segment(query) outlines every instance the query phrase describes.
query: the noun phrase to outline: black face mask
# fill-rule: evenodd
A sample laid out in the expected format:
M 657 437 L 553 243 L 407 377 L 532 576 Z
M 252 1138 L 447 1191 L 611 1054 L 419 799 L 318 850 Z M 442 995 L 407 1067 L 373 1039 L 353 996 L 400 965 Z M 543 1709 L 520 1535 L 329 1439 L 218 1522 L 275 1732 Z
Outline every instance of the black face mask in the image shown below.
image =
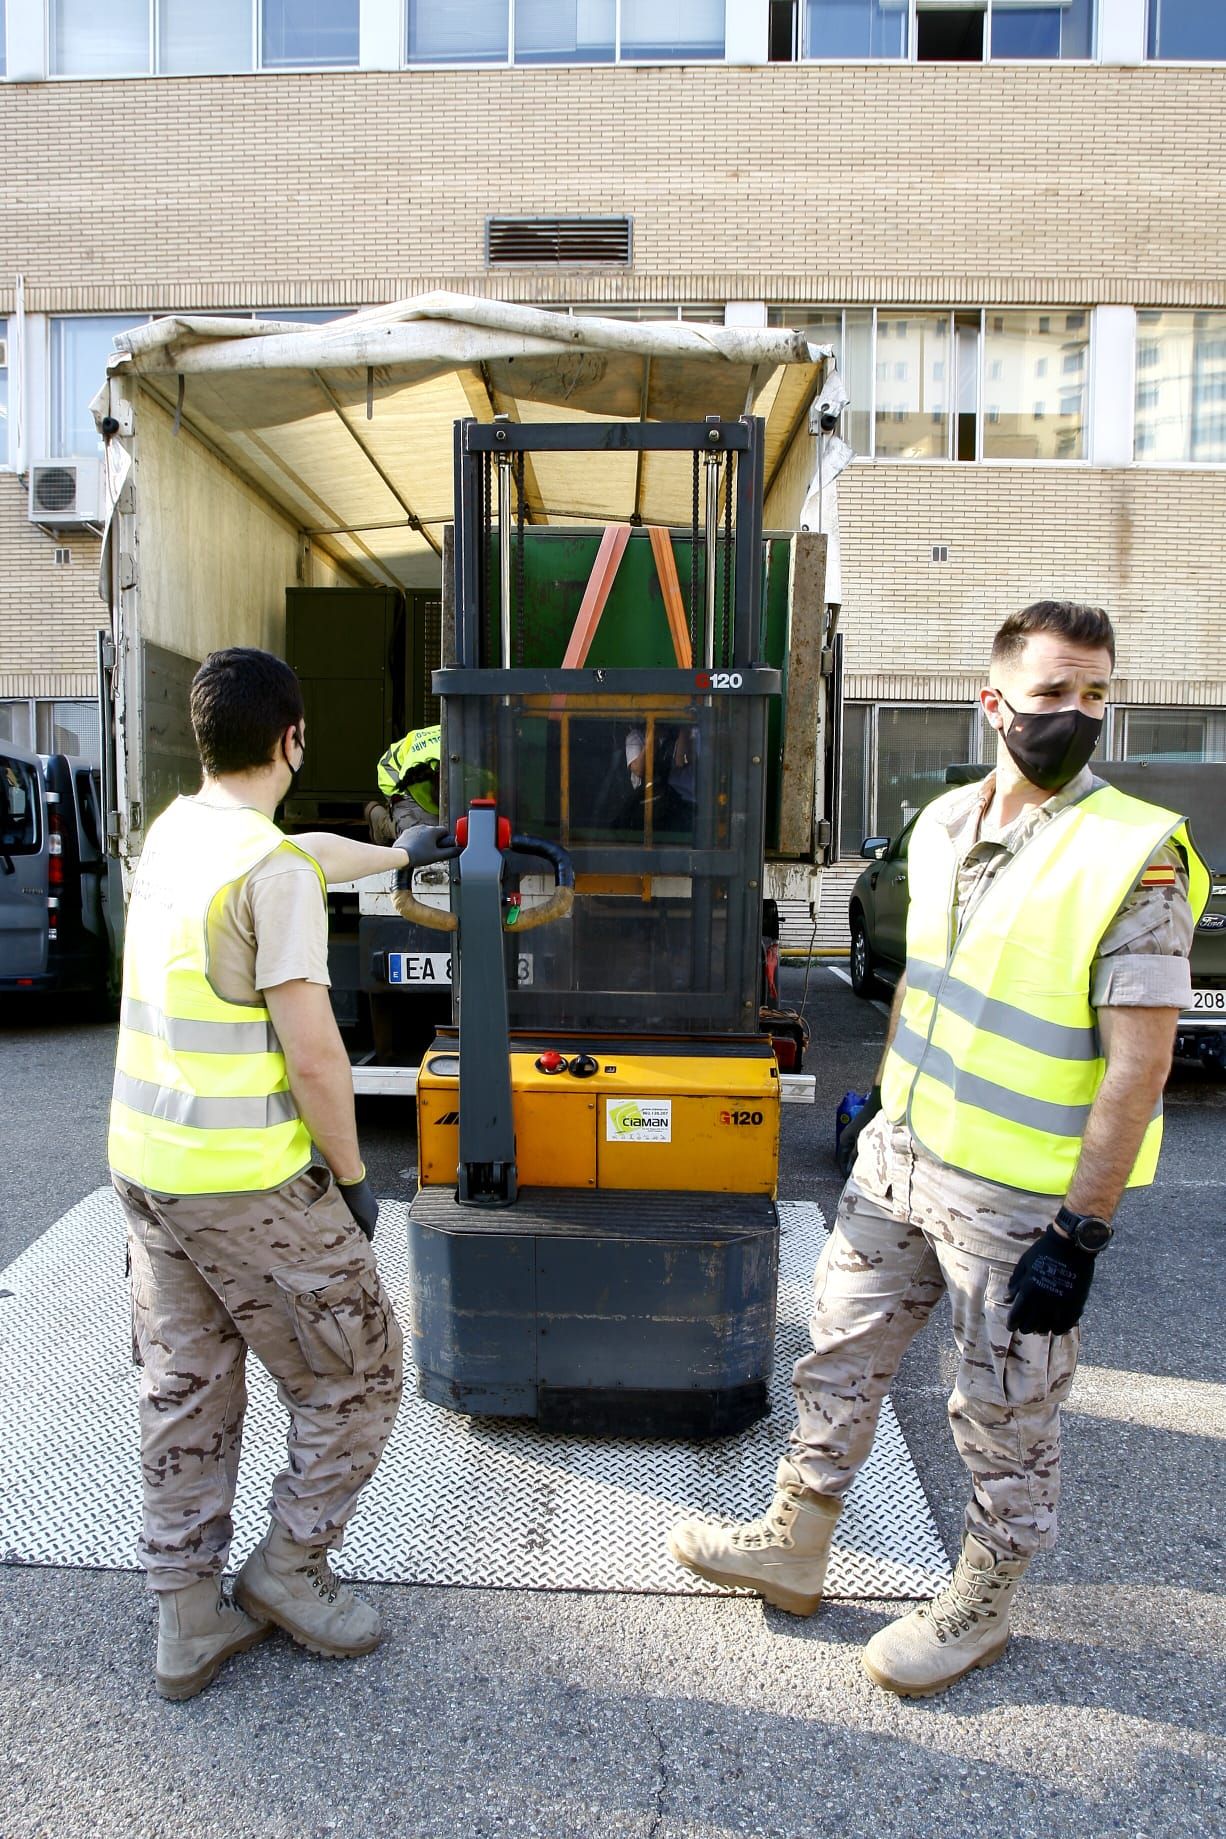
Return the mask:
M 303 769 L 305 762 L 305 743 L 301 736 L 297 736 L 300 753 L 300 759 L 297 766 L 293 766 L 290 762 L 288 754 L 283 748 L 283 757 L 291 775 L 291 784 L 296 783 Z
M 994 691 L 1013 718 L 1010 728 L 1001 731 L 1006 749 L 1018 767 L 1030 782 L 1049 792 L 1059 791 L 1072 780 L 1088 762 L 1098 742 L 1103 723 L 1102 718 L 1093 718 L 1078 710 L 1020 713 L 1014 710 L 999 691 Z

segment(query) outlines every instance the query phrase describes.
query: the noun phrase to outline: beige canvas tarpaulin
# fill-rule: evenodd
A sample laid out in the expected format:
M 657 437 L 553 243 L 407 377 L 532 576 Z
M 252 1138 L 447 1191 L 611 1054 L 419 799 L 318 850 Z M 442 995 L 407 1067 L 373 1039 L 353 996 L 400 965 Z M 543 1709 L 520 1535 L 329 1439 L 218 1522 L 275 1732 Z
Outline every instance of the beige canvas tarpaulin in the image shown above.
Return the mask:
M 767 524 L 794 524 L 814 462 L 807 412 L 833 355 L 798 331 L 732 328 L 672 321 L 644 322 L 566 315 L 463 295 L 433 293 L 316 325 L 194 316 L 170 316 L 120 335 L 110 369 L 112 385 L 94 404 L 100 419 L 125 392 L 147 392 L 286 514 L 355 579 L 413 585 L 436 580 L 443 527 L 452 517 L 453 427 L 459 417 L 507 415 L 516 421 L 688 420 L 755 412 L 766 419 Z M 693 474 L 689 455 L 534 454 L 525 469 L 524 514 L 530 523 L 632 520 L 660 524 L 690 523 Z M 787 506 L 771 505 L 772 484 L 786 481 Z

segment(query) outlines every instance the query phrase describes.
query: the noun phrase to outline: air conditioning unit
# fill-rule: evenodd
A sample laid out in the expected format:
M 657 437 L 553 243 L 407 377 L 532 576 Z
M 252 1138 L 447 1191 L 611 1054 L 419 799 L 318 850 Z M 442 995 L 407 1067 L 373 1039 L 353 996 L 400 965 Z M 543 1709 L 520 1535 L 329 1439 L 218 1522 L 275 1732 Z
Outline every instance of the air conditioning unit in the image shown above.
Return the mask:
M 31 465 L 29 477 L 28 517 L 33 523 L 52 528 L 68 528 L 102 524 L 105 517 L 103 467 L 100 458 L 53 459 Z

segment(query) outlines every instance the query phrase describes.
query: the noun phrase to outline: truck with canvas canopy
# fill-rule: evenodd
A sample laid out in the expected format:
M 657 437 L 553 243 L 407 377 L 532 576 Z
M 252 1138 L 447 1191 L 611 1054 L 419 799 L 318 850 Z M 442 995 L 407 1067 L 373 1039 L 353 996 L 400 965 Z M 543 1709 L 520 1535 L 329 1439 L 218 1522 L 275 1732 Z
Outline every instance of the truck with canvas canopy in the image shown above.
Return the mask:
M 196 666 L 211 649 L 254 643 L 289 657 L 303 684 L 310 738 L 307 771 L 285 808 L 286 827 L 362 827 L 380 753 L 409 728 L 440 718 L 433 673 L 454 661 L 452 572 L 446 552 L 454 518 L 456 422 L 638 427 L 750 416 L 762 423 L 762 660 L 782 673 L 768 728 L 768 852 L 761 881 L 769 956 L 780 924 L 786 943 L 807 944 L 831 838 L 835 784 L 839 582 L 834 477 L 848 453 L 834 431 L 843 395 L 830 353 L 799 333 L 590 318 L 436 293 L 318 325 L 173 316 L 123 334 L 94 408 L 105 446 L 108 515 L 101 581 L 111 620 L 100 640 L 108 843 L 108 913 L 118 942 L 125 886 L 153 816 L 198 779 L 185 695 Z M 513 589 L 532 609 L 516 630 L 536 661 L 560 660 L 586 604 L 592 663 L 652 668 L 675 658 L 676 630 L 725 617 L 728 505 L 717 465 L 645 447 L 575 453 L 560 445 L 519 455 L 490 528 L 492 571 L 509 557 Z M 331 892 L 333 996 L 361 1090 L 412 1091 L 421 1048 L 451 1003 L 446 943 L 398 917 L 390 883 Z M 446 906 L 446 873 L 424 870 L 417 889 L 421 901 Z M 626 532 L 615 566 L 602 546 L 611 527 Z M 532 953 L 524 951 L 514 974 L 532 977 Z

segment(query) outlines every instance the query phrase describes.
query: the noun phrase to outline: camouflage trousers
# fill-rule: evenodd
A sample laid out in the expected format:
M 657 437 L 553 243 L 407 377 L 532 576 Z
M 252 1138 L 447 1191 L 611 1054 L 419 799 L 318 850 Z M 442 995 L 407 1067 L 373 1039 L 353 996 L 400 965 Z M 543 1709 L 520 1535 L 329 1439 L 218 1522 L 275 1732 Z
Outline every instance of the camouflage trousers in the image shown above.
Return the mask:
M 949 1423 L 974 1487 L 964 1525 L 1000 1558 L 1028 1557 L 1055 1544 L 1059 1490 L 1059 1408 L 1069 1391 L 1077 1359 L 1079 1333 L 1056 1336 L 1018 1335 L 1008 1329 L 1005 1291 L 1018 1251 L 1004 1245 L 1003 1259 L 988 1258 L 949 1243 L 933 1225 L 866 1193 L 853 1178 L 844 1189 L 834 1228 L 817 1267 L 811 1328 L 814 1351 L 797 1362 L 793 1381 L 799 1417 L 788 1454 L 807 1486 L 826 1495 L 843 1495 L 869 1454 L 881 1405 L 906 1350 L 942 1295 L 949 1295 L 959 1365 L 948 1404 Z
M 142 1369 L 140 1393 L 143 1526 L 138 1552 L 153 1591 L 176 1590 L 225 1568 L 233 1530 L 231 1521 L 246 1404 L 245 1360 L 249 1348 L 271 1374 L 289 1416 L 288 1461 L 273 1483 L 270 1511 L 298 1543 L 338 1546 L 361 1489 L 374 1472 L 392 1430 L 402 1390 L 402 1335 L 370 1247 L 354 1223 L 326 1168 L 313 1167 L 278 1189 L 250 1195 L 158 1197 L 113 1175 L 127 1220 L 132 1292 L 133 1358 Z

